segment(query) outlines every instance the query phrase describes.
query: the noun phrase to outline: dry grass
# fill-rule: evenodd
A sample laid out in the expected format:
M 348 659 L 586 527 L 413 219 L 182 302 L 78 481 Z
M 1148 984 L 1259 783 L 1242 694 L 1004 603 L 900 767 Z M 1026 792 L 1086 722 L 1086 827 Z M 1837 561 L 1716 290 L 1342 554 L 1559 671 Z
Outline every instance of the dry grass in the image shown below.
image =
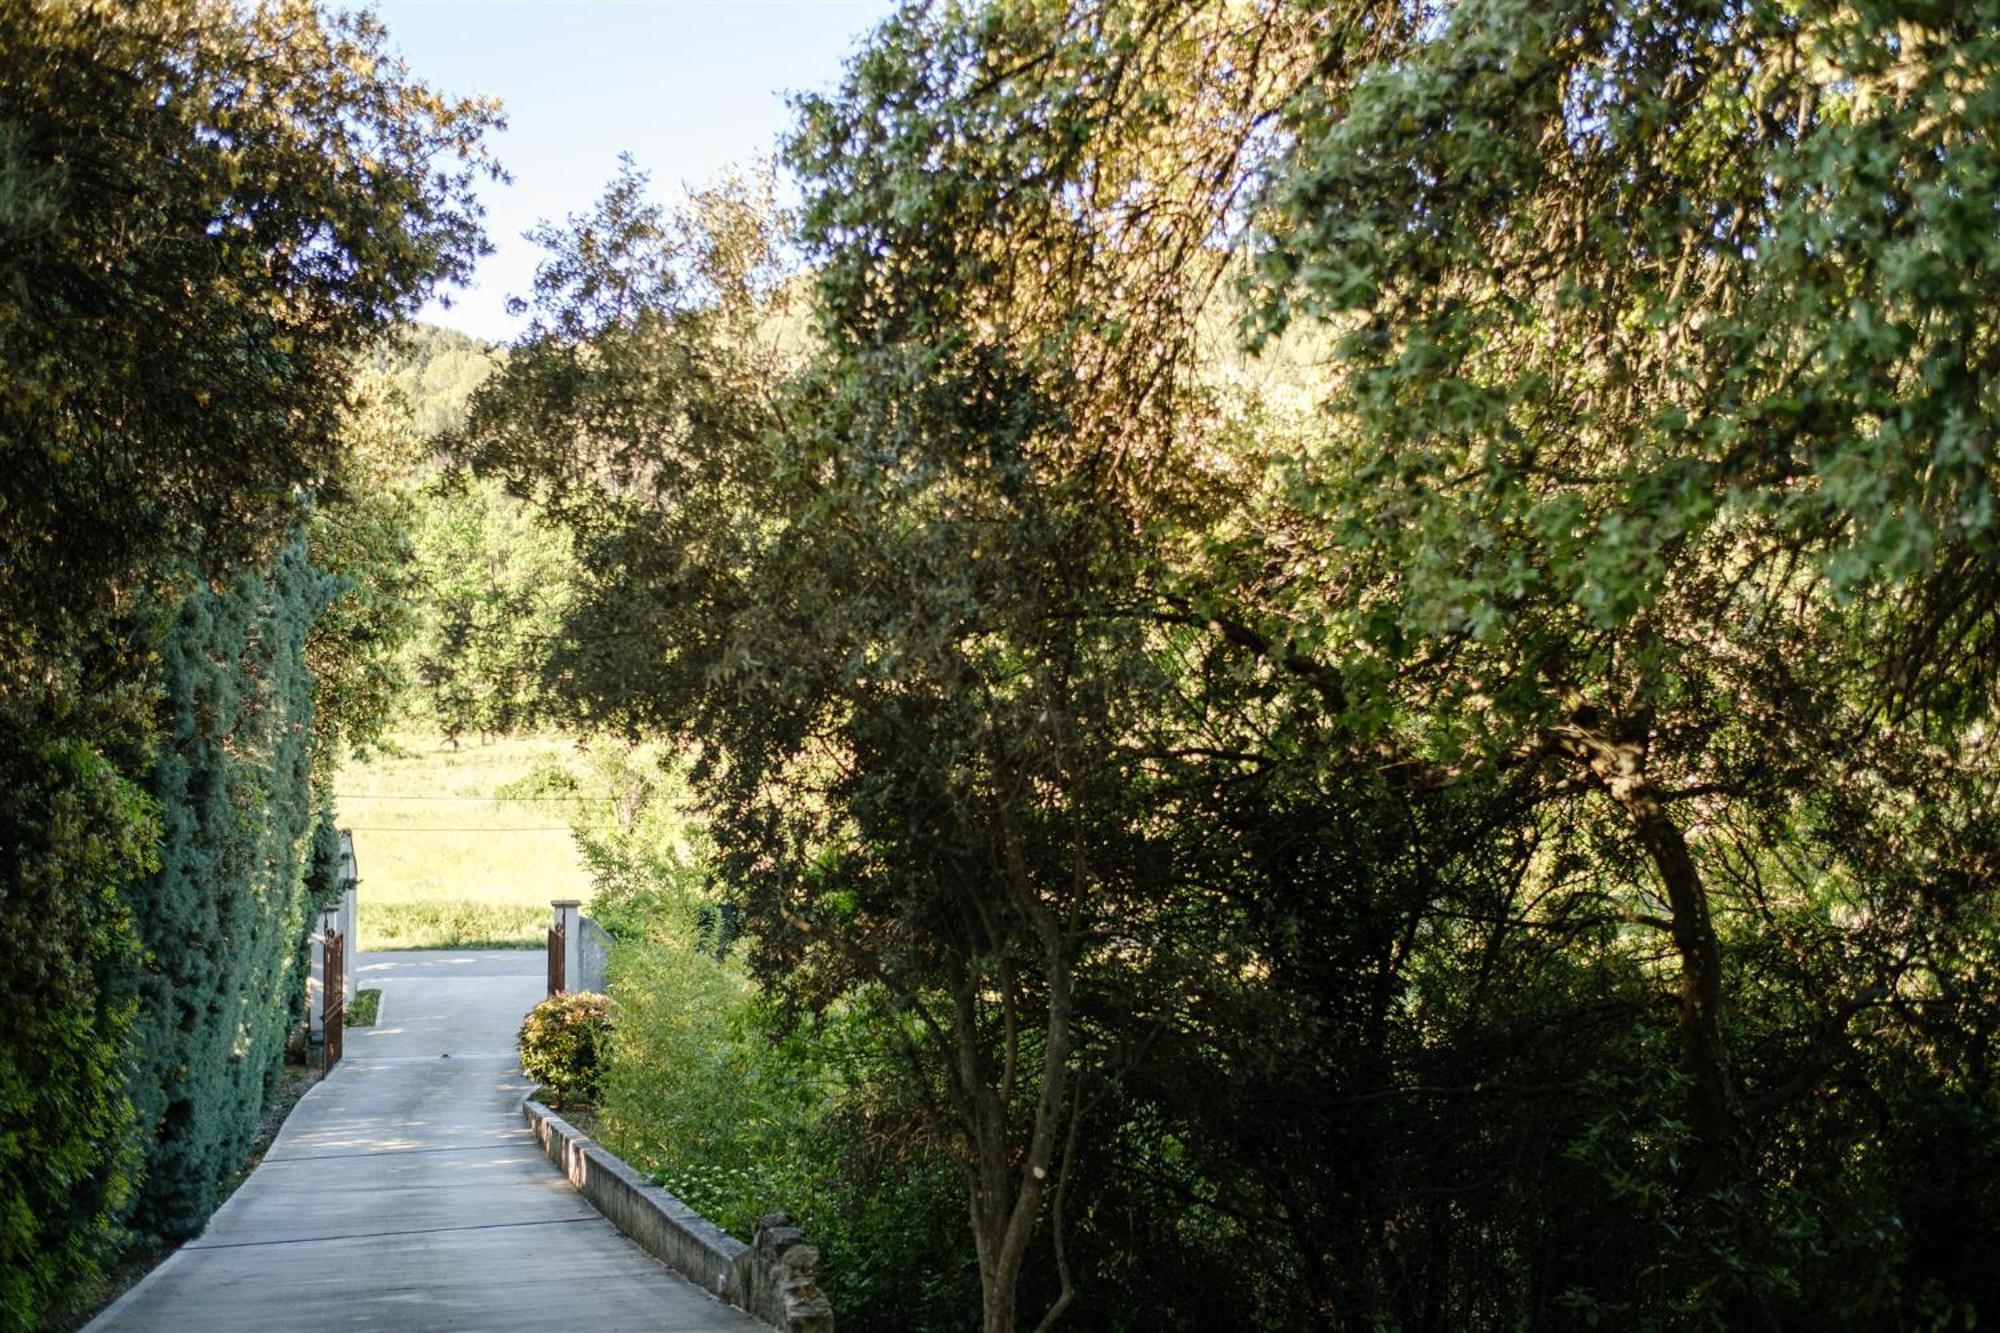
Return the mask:
M 345 766 L 336 779 L 336 817 L 354 832 L 359 880 L 359 949 L 530 947 L 542 943 L 552 898 L 589 898 L 590 885 L 559 806 L 526 801 L 492 799 L 512 782 L 547 764 L 560 764 L 574 752 L 570 743 L 558 737 L 534 736 L 450 745 L 434 735 L 411 733 L 397 737 L 397 753 Z

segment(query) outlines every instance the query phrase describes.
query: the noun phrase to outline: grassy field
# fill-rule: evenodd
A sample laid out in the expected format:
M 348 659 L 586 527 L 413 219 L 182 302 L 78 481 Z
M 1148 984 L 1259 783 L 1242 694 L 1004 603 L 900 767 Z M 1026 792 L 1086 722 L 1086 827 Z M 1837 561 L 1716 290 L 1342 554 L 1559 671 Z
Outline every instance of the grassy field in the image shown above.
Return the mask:
M 359 883 L 360 949 L 528 947 L 542 944 L 553 898 L 588 898 L 590 886 L 561 813 L 545 803 L 494 798 L 511 782 L 548 763 L 562 763 L 571 752 L 570 743 L 558 737 L 511 738 L 485 743 L 466 741 L 455 749 L 435 736 L 417 733 L 398 736 L 395 754 L 345 766 L 335 781 L 337 821 L 354 833 Z

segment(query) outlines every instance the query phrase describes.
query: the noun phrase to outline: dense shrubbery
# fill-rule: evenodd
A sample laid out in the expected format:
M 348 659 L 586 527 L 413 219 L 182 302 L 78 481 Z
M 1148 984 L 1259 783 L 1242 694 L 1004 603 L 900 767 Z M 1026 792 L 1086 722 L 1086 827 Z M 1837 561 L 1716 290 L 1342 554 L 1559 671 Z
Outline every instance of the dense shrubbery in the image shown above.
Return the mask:
M 804 184 L 792 235 L 738 185 L 665 213 L 629 171 L 546 240 L 530 329 L 473 404 L 463 451 L 571 530 L 584 571 L 545 678 L 585 721 L 688 747 L 721 901 L 776 1031 L 831 1042 L 832 1065 L 710 1031 L 644 1065 L 683 1185 L 738 1209 L 749 1164 L 799 1159 L 686 1100 L 674 1064 L 700 1067 L 748 1107 L 797 1124 L 787 1080 L 834 1075 L 793 1138 L 958 1175 L 986 1333 L 1064 1321 L 1095 1329 L 1930 1328 L 2000 1310 L 2000 1272 L 1978 1261 L 2000 1183 L 2000 726 L 2000 515 L 1992 424 L 2000 380 L 2000 254 L 1987 201 L 2000 189 L 2000 6 L 1496 0 L 1440 5 L 1133 0 L 939 2 L 898 8 L 832 95 L 807 99 L 787 159 Z M 811 304 L 812 338 L 778 335 L 794 295 Z
M 606 1144 L 727 1231 L 747 1239 L 761 1215 L 780 1208 L 792 1214 L 823 1254 L 823 1282 L 843 1322 L 883 1333 L 957 1333 L 977 1296 L 957 1175 L 945 1154 L 907 1138 L 865 1072 L 874 1064 L 863 1048 L 877 1039 L 865 1025 L 831 1016 L 814 1031 L 787 1034 L 740 966 L 706 948 L 695 910 L 654 920 L 651 928 L 614 944 L 612 987 L 618 1019 L 598 1107 L 600 1134 Z
M 59 1297 L 86 1304 L 96 1266 L 129 1228 L 170 1239 L 198 1229 L 250 1131 L 293 1017 L 307 894 L 301 869 L 313 816 L 314 690 L 335 739 L 360 740 L 370 722 L 370 632 L 384 623 L 379 606 L 348 620 L 351 671 L 327 670 L 316 688 L 304 662 L 307 627 L 334 594 L 358 593 L 378 572 L 350 546 L 314 566 L 298 537 L 312 513 L 344 502 L 355 359 L 412 311 L 438 276 L 463 273 L 479 243 L 470 189 L 490 108 L 435 97 L 387 54 L 379 24 L 323 15 L 307 0 L 240 6 L 169 0 L 141 5 L 22 0 L 0 12 L 0 604 L 0 995 L 0 1327 L 35 1327 Z
M 802 1193 L 817 1190 L 817 1169 L 808 1156 L 829 1083 L 826 1070 L 799 1048 L 772 1044 L 760 1023 L 757 996 L 738 969 L 659 934 L 614 945 L 612 988 L 619 1016 L 599 1109 L 605 1142 L 658 1176 L 660 1182 L 731 1233 L 747 1237 L 759 1216 L 781 1207 L 803 1218 L 811 1212 Z
M 142 785 L 98 749 L 113 732 L 85 701 L 53 689 L 44 701 L 0 695 L 0 845 L 8 849 L 4 891 L 0 897 L 0 1148 L 0 1328 L 31 1327 L 37 1313 L 76 1284 L 116 1238 L 114 1222 L 129 1200 L 140 1161 L 124 1087 L 134 1006 L 111 987 L 140 962 L 129 911 L 117 889 L 157 865 L 158 811 Z
M 545 1089 L 553 1106 L 590 1105 L 595 1101 L 612 1030 L 607 997 L 591 992 L 571 992 L 548 997 L 527 1014 L 518 1034 L 520 1061 L 525 1074 Z
M 330 580 L 306 562 L 303 542 L 293 543 L 268 578 L 243 574 L 221 589 L 198 588 L 180 608 L 161 646 L 164 699 L 162 737 L 150 785 L 164 817 L 159 871 L 132 883 L 127 894 L 145 956 L 130 989 L 139 1003 L 131 1094 L 148 1155 L 133 1225 L 146 1235 L 166 1239 L 194 1233 L 212 1212 L 219 1185 L 239 1168 L 282 1060 L 308 912 L 307 854 L 317 818 L 310 787 L 312 684 L 303 659 L 306 631 L 331 594 Z
M 824 1255 L 823 1278 L 845 1323 L 888 1333 L 956 1332 L 977 1292 L 955 1172 L 937 1146 L 910 1139 L 892 1108 L 893 1091 L 876 1078 L 885 1054 L 872 1024 L 831 1014 L 811 1031 L 790 1031 L 742 967 L 727 911 L 714 893 L 706 837 L 686 808 L 685 766 L 659 747 L 629 747 L 606 741 L 592 745 L 568 767 L 548 766 L 518 783 L 517 796 L 570 796 L 584 789 L 609 799 L 568 808 L 593 881 L 591 916 L 612 931 L 611 988 L 614 1018 L 596 1097 L 597 1133 L 608 1146 L 730 1233 L 749 1238 L 760 1216 L 780 1208 L 795 1216 Z

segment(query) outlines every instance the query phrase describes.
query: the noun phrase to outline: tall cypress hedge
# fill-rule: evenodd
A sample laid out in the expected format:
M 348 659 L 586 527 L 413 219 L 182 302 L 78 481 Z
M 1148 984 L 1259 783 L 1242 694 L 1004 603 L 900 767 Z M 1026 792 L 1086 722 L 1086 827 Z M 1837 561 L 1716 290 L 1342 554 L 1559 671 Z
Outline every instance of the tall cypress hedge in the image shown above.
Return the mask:
M 311 567 L 302 536 L 283 548 L 269 572 L 241 574 L 218 587 L 198 582 L 182 603 L 106 639 L 35 691 L 0 690 L 0 846 L 7 854 L 0 886 L 0 1035 L 0 1329 L 31 1327 L 122 1240 L 180 1238 L 198 1231 L 213 1210 L 219 1185 L 241 1165 L 303 1002 L 302 973 L 309 918 L 323 896 L 312 853 L 331 830 L 312 780 L 313 681 L 305 663 L 305 633 L 336 590 L 335 578 Z
M 130 1092 L 145 1146 L 145 1169 L 132 1221 L 139 1231 L 164 1240 L 196 1232 L 213 1209 L 217 1188 L 241 1163 L 280 1068 L 310 904 L 305 873 L 316 815 L 311 784 L 312 681 L 303 660 L 306 630 L 333 593 L 332 579 L 309 566 L 302 538 L 284 549 L 268 575 L 244 574 L 218 588 L 200 587 L 182 604 L 161 646 L 162 736 L 150 780 L 163 819 L 158 871 L 130 884 L 126 894 L 145 954 L 135 979 L 139 1009 Z

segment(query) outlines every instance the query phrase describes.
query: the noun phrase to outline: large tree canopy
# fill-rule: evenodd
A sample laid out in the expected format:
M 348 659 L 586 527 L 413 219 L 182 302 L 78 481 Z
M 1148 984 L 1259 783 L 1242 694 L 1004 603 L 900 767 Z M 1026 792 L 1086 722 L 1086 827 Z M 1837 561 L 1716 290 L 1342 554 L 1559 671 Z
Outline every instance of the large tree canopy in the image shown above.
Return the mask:
M 862 1010 L 882 1033 L 884 1115 L 960 1167 L 990 1330 L 1068 1314 L 1091 1326 L 1211 1327 L 1232 1313 L 1278 1328 L 1917 1326 L 2000 1304 L 1972 1237 L 1990 1230 L 2000 1159 L 1994 719 L 2000 560 L 1992 515 L 1999 13 L 1766 2 L 1398 5 L 999 0 L 908 5 L 874 35 L 837 93 L 806 101 L 789 159 L 804 181 L 802 279 L 773 280 L 774 244 L 739 197 L 671 225 L 627 177 L 596 210 L 550 232 L 536 325 L 473 410 L 464 449 L 571 526 L 588 572 L 548 679 L 580 716 L 687 741 L 754 967 L 793 1012 Z
M 2000 171 L 1992 129 L 2000 62 L 1985 12 L 1905 18 L 1866 8 L 1742 4 L 1493 5 L 1458 5 L 1380 46 L 1389 25 L 1321 37 L 1324 62 L 1363 46 L 1371 62 L 1350 81 L 1307 86 L 1287 107 L 1288 145 L 1265 186 L 1257 250 L 1267 330 L 1310 316 L 1338 329 L 1325 444 L 1299 452 L 1279 543 L 1285 561 L 1338 559 L 1343 586 L 1285 573 L 1259 595 L 1295 638 L 1360 663 L 1362 723 L 1443 782 L 1468 766 L 1540 768 L 1610 804 L 1652 871 L 1631 886 L 1634 919 L 1661 919 L 1679 957 L 1683 1039 L 1704 1183 L 1741 1179 L 1753 1115 L 1731 1070 L 1714 889 L 1761 890 L 1781 847 L 1806 910 L 1842 924 L 1843 977 L 1817 959 L 1786 979 L 1816 1001 L 1792 1034 L 1796 1060 L 1750 1099 L 1765 1115 L 1825 1077 L 1843 1026 L 1952 970 L 1920 921 L 1954 919 L 1985 880 L 1992 825 L 1992 640 L 2000 618 L 1992 504 L 1997 226 L 1987 201 Z
M 297 521 L 296 496 L 332 471 L 353 356 L 412 311 L 436 281 L 464 276 L 481 245 L 471 184 L 485 164 L 478 138 L 495 117 L 490 104 L 447 100 L 411 78 L 386 48 L 382 26 L 366 16 L 331 20 L 306 0 L 240 6 L 221 0 L 138 5 L 7 0 L 0 13 L 0 348 L 8 370 L 0 421 L 6 456 L 0 547 L 5 624 L 18 636 L 65 609 L 96 609 L 133 570 L 159 570 L 200 548 L 211 562 L 271 553 Z

